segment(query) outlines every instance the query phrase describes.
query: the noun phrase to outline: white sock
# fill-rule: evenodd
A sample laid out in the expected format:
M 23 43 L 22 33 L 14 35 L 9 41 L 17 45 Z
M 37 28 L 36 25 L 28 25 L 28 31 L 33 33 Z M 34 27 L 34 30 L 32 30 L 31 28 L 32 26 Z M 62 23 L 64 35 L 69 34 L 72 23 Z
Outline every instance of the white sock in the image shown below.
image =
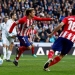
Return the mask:
M 10 60 L 11 55 L 12 51 L 8 50 L 7 52 L 7 56 L 6 59 L 9 60 Z
M 3 47 L 3 59 L 6 59 L 6 47 Z

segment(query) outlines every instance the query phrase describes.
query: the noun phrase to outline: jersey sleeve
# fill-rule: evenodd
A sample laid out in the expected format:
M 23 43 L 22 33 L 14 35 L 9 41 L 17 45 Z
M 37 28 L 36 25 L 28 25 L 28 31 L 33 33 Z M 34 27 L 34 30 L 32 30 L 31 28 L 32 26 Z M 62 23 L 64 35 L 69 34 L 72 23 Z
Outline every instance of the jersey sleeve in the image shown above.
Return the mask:
M 64 24 L 64 26 L 67 22 L 67 18 L 64 18 L 62 21 Z
M 41 18 L 36 16 L 32 19 L 39 21 L 49 21 L 53 19 L 51 18 Z
M 9 33 L 11 33 L 16 25 L 23 24 L 26 22 L 26 18 L 24 17 L 22 18 L 17 21 L 13 23 L 9 30 Z

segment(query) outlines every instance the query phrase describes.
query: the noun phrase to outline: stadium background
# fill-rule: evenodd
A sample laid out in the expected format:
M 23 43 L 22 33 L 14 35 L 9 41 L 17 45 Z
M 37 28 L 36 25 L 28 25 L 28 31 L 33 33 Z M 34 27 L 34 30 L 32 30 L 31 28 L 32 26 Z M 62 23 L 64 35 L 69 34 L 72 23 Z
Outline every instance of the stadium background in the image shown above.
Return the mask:
M 17 19 L 22 18 L 20 17 L 24 16 L 24 11 L 25 9 L 30 7 L 34 7 L 36 11 L 36 15 L 38 16 L 51 17 L 55 18 L 55 20 L 50 22 L 36 22 L 35 20 L 34 25 L 36 25 L 36 27 L 35 27 L 38 31 L 38 33 L 37 33 L 40 38 L 40 39 L 36 37 L 36 35 L 34 36 L 33 41 L 43 45 L 43 44 L 41 43 L 45 43 L 44 45 L 47 45 L 47 43 L 51 44 L 52 43 L 57 39 L 59 35 L 62 30 L 62 29 L 56 33 L 57 34 L 52 37 L 52 40 L 49 40 L 51 39 L 47 36 L 49 32 L 50 34 L 51 32 L 54 28 L 55 27 L 60 23 L 63 18 L 69 15 L 70 15 L 71 9 L 74 8 L 75 8 L 75 0 L 0 0 L 0 24 L 2 23 L 5 16 L 6 15 L 8 15 L 10 19 L 10 13 L 12 12 L 16 12 L 17 16 Z M 51 67 L 50 66 L 50 70 L 52 71 L 48 72 L 43 71 L 43 66 L 44 64 L 47 60 L 47 56 L 39 56 L 36 58 L 35 58 L 30 55 L 24 55 L 19 61 L 19 67 L 15 67 L 12 62 L 9 63 L 5 61 L 4 62 L 2 66 L 0 66 L 0 74 L 3 75 L 21 75 L 19 74 L 24 75 L 36 75 L 34 74 L 39 75 L 75 75 L 75 56 L 70 55 L 70 56 L 68 55 L 63 58 L 59 63 Z M 2 52 L 2 46 L 1 41 L 2 43 L 1 29 L 0 32 L 0 52 Z M 40 47 L 40 49 L 42 51 L 41 45 L 36 45 L 36 49 L 35 49 L 37 52 Z M 75 45 L 74 45 L 71 51 L 72 51 L 71 54 L 73 54 L 75 47 Z M 43 46 L 43 49 L 44 51 L 51 48 L 48 47 L 46 47 L 44 48 Z M 14 57 L 12 54 L 11 60 L 15 59 L 14 58 Z M 16 44 L 18 41 L 16 37 L 15 42 Z M 28 53 L 32 53 L 30 52 L 28 51 Z M 40 46 L 39 48 L 38 46 Z
M 10 14 L 11 12 L 15 12 L 17 15 L 17 19 L 19 19 L 25 15 L 25 11 L 26 9 L 31 7 L 35 8 L 36 14 L 36 16 L 43 17 L 51 17 L 55 19 L 52 21 L 47 21 L 41 22 L 43 21 L 34 21 L 33 25 L 35 25 L 35 27 L 34 27 L 37 31 L 37 35 L 36 33 L 32 40 L 34 41 L 32 42 L 46 43 L 44 44 L 48 43 L 52 43 L 58 38 L 60 33 L 61 33 L 62 29 L 62 28 L 57 32 L 50 38 L 49 39 L 48 34 L 50 34 L 55 27 L 67 16 L 71 15 L 71 12 L 72 8 L 75 8 L 75 0 L 0 0 L 0 25 L 3 21 L 4 23 L 4 18 L 7 14 L 8 15 L 10 19 Z M 2 32 L 0 27 L 0 42 L 2 42 Z M 18 42 L 18 40 L 16 37 L 15 42 Z M 73 52 L 69 53 L 72 54 L 72 53 Z M 37 36 L 38 34 L 38 38 Z M 73 49 L 74 51 L 74 48 Z

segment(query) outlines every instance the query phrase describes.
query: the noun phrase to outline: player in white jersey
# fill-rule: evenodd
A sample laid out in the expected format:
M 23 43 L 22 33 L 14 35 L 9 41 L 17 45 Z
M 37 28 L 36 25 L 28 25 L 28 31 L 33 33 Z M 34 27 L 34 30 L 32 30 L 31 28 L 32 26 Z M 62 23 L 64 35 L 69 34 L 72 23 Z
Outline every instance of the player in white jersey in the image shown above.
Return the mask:
M 16 18 L 16 14 L 12 12 L 11 15 L 11 19 L 8 20 L 6 26 L 7 24 L 6 31 L 6 37 L 8 41 L 7 44 L 9 46 L 7 54 L 6 61 L 10 62 L 10 58 L 14 44 L 14 39 L 17 33 L 16 30 L 16 26 L 14 29 L 11 34 L 10 32 L 9 34 L 9 30 L 11 26 L 14 22 Z
M 3 50 L 3 58 L 5 61 L 6 57 L 6 49 L 9 47 L 5 44 L 7 43 L 6 32 L 6 25 L 8 18 L 8 16 L 5 16 L 3 24 L 2 22 L 0 26 L 1 27 L 2 33 L 2 38 Z

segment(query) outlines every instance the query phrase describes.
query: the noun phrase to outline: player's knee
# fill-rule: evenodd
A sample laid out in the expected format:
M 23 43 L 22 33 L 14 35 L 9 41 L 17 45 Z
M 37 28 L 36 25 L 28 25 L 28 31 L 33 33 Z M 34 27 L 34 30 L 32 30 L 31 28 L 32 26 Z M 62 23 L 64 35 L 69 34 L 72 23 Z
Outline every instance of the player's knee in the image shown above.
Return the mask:
M 3 47 L 6 47 L 5 43 L 4 45 L 3 43 Z
M 28 49 L 31 50 L 32 46 L 29 46 Z

